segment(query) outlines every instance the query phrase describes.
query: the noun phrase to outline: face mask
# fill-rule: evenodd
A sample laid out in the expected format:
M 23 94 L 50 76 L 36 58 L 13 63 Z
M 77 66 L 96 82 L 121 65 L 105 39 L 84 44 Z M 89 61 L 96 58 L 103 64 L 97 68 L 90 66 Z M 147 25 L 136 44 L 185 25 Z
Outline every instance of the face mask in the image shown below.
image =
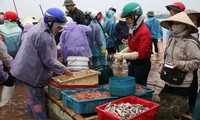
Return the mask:
M 188 27 L 184 24 L 173 24 L 171 27 L 172 31 L 176 34 L 180 33 L 186 29 L 184 28 Z

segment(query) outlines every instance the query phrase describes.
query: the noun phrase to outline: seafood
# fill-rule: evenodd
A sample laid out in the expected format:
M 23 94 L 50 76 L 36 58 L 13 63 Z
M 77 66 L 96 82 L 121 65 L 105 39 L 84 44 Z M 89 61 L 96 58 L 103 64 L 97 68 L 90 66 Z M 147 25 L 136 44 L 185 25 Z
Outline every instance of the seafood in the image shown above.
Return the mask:
M 90 90 L 84 90 L 86 91 L 76 92 L 77 93 L 70 95 L 77 100 L 81 101 L 82 100 L 87 100 L 101 98 L 106 98 L 111 97 L 110 93 L 108 92 L 97 91 L 96 89 L 96 91 Z
M 111 102 L 103 109 L 106 111 L 113 113 L 119 117 L 123 119 L 121 120 L 126 120 L 130 118 L 140 114 L 150 109 L 147 107 L 142 106 L 144 105 L 138 104 L 133 104 L 126 102 L 128 103 L 113 104 Z

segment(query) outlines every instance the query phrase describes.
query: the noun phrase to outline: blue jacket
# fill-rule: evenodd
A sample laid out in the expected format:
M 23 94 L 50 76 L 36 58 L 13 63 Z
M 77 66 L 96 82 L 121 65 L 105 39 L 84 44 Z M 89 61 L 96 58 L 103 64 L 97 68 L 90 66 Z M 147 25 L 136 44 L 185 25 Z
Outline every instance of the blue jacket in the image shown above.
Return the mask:
M 116 44 L 119 45 L 124 44 L 120 41 L 123 39 L 128 39 L 129 27 L 126 23 L 127 22 L 119 21 L 116 25 L 114 30 L 114 34 L 116 39 Z
M 52 76 L 54 72 L 58 74 L 63 74 L 66 67 L 58 61 L 57 60 L 57 51 L 56 44 L 54 38 L 54 36 L 44 22 L 40 23 L 39 23 L 31 28 L 27 34 L 27 36 L 23 41 L 17 54 L 12 64 L 11 69 L 10 71 L 12 75 L 25 83 L 26 83 L 32 86 L 39 87 L 43 87 L 47 85 L 48 81 Z
M 153 39 L 163 39 L 163 32 L 162 28 L 160 24 L 160 23 L 161 22 L 154 17 L 150 17 L 152 18 L 148 18 L 146 22 L 146 24 L 151 33 Z

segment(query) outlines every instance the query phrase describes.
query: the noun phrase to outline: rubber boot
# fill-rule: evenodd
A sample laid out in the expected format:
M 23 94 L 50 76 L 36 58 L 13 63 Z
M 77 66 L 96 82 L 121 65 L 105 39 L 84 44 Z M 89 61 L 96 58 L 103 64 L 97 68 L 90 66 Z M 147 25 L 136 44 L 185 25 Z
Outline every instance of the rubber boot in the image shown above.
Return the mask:
M 4 86 L 3 87 L 1 98 L 0 107 L 2 107 L 8 104 L 10 104 L 11 99 L 14 91 L 14 86 L 10 87 Z
M 47 119 L 47 115 L 46 112 L 34 112 L 33 114 L 35 119 L 38 120 L 46 120 Z

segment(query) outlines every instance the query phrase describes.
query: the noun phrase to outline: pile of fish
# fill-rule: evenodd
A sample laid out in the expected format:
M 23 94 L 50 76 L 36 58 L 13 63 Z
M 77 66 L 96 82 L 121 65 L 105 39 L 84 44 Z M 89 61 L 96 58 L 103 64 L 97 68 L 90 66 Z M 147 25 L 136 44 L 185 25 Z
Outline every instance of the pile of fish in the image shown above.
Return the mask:
M 90 90 L 92 91 L 89 90 L 84 91 L 76 92 L 76 93 L 71 95 L 72 97 L 79 101 L 84 100 L 88 100 L 102 98 L 106 98 L 111 97 L 111 96 L 109 92 L 105 92 L 94 90 L 96 91 Z
M 136 85 L 136 94 L 143 93 L 141 92 L 146 92 L 146 90 L 142 87 L 138 85 Z
M 127 102 L 127 103 L 114 104 L 110 103 L 106 106 L 104 110 L 107 111 L 108 111 L 115 114 L 123 120 L 126 120 L 130 118 L 140 114 L 150 109 L 147 107 L 142 106 L 144 105 L 138 104 L 132 104 Z

